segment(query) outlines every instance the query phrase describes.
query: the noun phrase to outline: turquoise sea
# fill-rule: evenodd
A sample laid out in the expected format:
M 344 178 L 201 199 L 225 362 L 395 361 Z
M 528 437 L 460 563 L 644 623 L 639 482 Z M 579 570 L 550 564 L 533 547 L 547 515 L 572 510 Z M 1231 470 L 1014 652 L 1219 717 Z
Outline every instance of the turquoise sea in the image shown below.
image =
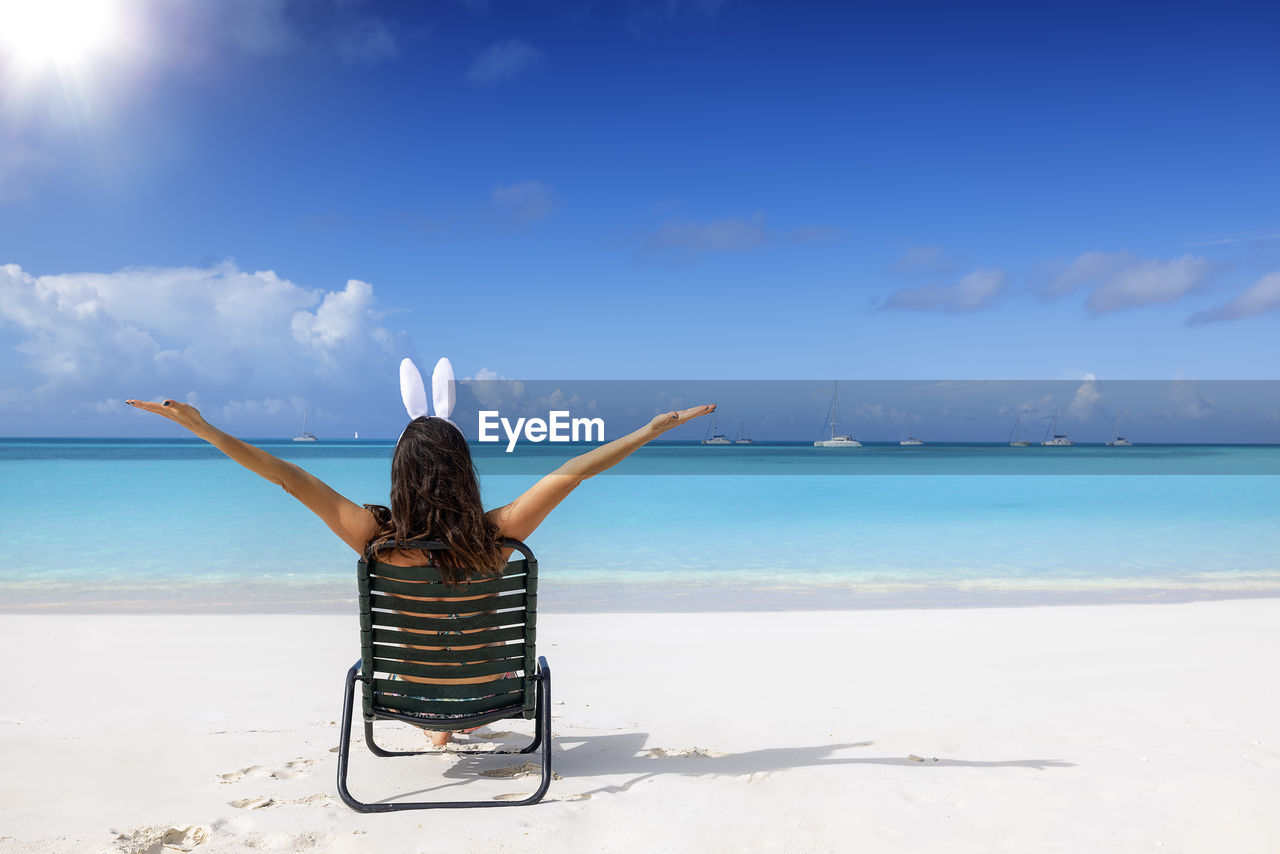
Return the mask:
M 1280 446 L 1009 447 L 1005 445 L 874 446 L 844 451 L 772 442 L 750 446 L 650 445 L 615 470 L 584 483 L 528 541 L 541 558 L 544 608 L 567 610 L 642 610 L 991 604 L 1067 601 L 1123 601 L 1280 594 Z M 0 440 L 0 529 L 7 555 L 0 567 L 0 608 L 10 611 L 149 611 L 163 610 L 346 611 L 354 607 L 354 554 L 293 499 L 196 440 Z M 391 441 L 296 442 L 264 439 L 255 443 L 304 466 L 357 502 L 386 503 Z M 535 445 L 510 456 L 493 446 L 477 446 L 476 457 L 487 506 L 506 502 L 575 450 Z

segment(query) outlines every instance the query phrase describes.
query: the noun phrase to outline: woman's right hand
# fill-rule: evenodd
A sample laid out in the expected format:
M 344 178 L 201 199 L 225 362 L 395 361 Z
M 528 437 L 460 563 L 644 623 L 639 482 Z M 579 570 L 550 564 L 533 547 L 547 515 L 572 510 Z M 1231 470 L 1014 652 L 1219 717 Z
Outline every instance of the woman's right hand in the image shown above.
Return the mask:
M 171 399 L 167 399 L 161 403 L 131 399 L 127 399 L 125 403 L 138 409 L 165 417 L 193 432 L 207 423 L 195 407 Z

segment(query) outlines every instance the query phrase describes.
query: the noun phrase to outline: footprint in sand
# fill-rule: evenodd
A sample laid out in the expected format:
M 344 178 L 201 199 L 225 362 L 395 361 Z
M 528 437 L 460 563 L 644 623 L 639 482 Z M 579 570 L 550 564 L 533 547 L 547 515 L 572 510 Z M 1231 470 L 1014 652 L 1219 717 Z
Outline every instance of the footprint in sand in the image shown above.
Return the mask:
M 244 809 L 249 810 L 266 808 L 276 805 L 276 801 L 272 797 L 263 797 L 238 799 L 228 802 L 228 805 L 238 809 Z
M 122 833 L 117 832 L 114 842 L 117 850 L 123 854 L 170 854 L 170 852 L 190 852 L 208 839 L 209 831 L 205 827 L 193 825 L 159 825 L 138 828 Z
M 305 806 L 324 806 L 334 802 L 332 796 L 321 793 L 316 793 L 306 797 L 295 799 L 282 799 L 266 796 L 239 799 L 228 802 L 228 805 L 238 809 L 253 810 L 294 805 Z
M 644 758 L 656 759 L 663 758 L 720 758 L 730 754 L 710 749 L 698 747 L 679 749 L 653 748 L 643 754 Z
M 233 783 L 245 778 L 254 778 L 269 777 L 275 779 L 294 779 L 307 776 L 311 773 L 305 770 L 315 764 L 318 760 L 298 759 L 276 766 L 256 765 L 217 775 L 219 781 L 225 783 Z
M 502 768 L 486 770 L 479 772 L 483 776 L 494 778 L 512 778 L 532 776 L 541 776 L 541 767 L 530 762 L 520 765 L 507 766 Z M 553 772 L 552 780 L 561 780 L 561 776 Z

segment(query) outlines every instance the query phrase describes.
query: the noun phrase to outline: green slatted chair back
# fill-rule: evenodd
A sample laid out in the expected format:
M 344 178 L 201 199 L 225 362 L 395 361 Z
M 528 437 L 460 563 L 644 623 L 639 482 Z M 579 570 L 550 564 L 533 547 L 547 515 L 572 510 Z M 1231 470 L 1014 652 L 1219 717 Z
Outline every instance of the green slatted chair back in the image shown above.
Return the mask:
M 358 564 L 364 720 L 397 719 L 428 729 L 447 730 L 515 717 L 535 717 L 537 560 L 522 542 L 505 539 L 502 545 L 515 551 L 500 575 L 456 585 L 446 584 L 438 567 L 403 567 L 380 562 L 368 551 Z M 424 540 L 399 543 L 398 548 L 431 552 L 448 548 L 441 542 Z

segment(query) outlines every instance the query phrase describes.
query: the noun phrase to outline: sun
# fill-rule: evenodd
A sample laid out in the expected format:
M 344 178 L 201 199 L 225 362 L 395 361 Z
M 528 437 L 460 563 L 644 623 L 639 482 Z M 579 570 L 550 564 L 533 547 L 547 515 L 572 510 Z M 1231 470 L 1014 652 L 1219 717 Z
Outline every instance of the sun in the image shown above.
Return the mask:
M 0 0 L 0 60 L 22 72 L 33 74 L 49 71 L 70 72 L 88 70 L 96 60 L 123 48 L 127 39 L 127 20 L 121 0 Z

